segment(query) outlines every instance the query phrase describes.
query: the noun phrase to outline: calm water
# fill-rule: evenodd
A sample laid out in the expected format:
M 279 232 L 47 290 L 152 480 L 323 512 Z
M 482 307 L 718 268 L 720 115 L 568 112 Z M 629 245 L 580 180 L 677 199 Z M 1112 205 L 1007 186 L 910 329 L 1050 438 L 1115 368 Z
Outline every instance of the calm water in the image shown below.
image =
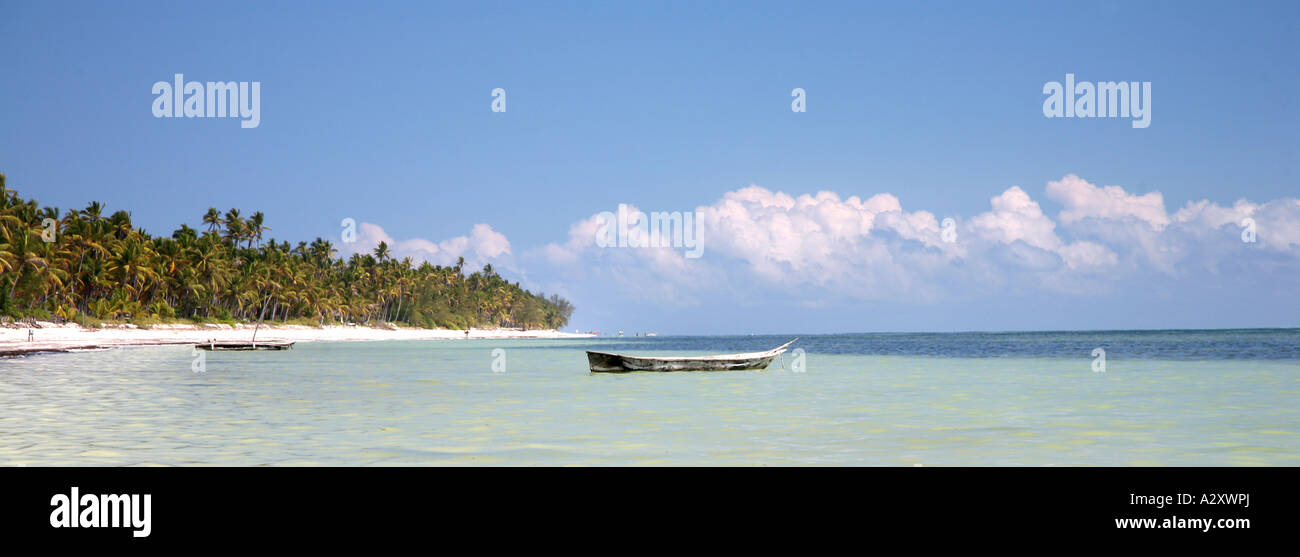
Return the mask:
M 834 335 L 805 338 L 795 345 L 806 350 L 806 373 L 783 370 L 779 361 L 763 372 L 588 374 L 583 349 L 669 354 L 758 350 L 784 343 L 785 337 L 696 337 L 562 341 L 430 341 L 300 344 L 292 352 L 206 353 L 206 373 L 192 373 L 189 348 L 159 347 L 33 356 L 0 361 L 0 465 L 1007 465 L 1300 465 L 1300 330 Z M 1093 373 L 1091 351 L 1100 346 L 1108 352 L 1106 372 Z M 505 348 L 506 372 L 492 373 L 493 348 Z

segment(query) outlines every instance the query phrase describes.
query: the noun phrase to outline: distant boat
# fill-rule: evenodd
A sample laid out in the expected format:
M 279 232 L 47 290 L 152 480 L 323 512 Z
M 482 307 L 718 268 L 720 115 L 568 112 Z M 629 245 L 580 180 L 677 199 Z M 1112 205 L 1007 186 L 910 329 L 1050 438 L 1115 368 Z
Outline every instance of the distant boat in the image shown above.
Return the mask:
M 267 350 L 284 350 L 292 348 L 295 343 L 290 341 L 265 341 L 261 343 L 256 342 L 256 335 L 264 319 L 266 307 L 272 297 L 268 295 L 265 300 L 259 315 L 259 321 L 253 332 L 250 342 L 222 342 L 210 341 L 206 343 L 196 343 L 194 348 L 211 351 L 244 351 Z
M 295 343 L 283 341 L 265 341 L 263 342 L 220 342 L 196 343 L 194 348 L 211 351 L 241 351 L 264 350 L 284 350 L 292 348 Z
M 670 357 L 639 356 L 587 351 L 589 365 L 591 372 L 670 371 L 709 371 L 765 369 L 771 361 L 786 351 L 799 338 L 796 338 L 776 348 L 761 352 L 706 356 Z

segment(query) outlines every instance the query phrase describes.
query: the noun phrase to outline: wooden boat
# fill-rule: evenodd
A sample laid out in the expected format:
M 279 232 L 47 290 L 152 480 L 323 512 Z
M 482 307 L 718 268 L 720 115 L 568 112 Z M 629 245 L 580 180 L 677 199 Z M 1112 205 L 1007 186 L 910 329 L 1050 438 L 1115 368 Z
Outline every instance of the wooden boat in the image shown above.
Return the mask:
M 267 296 L 259 314 L 259 321 L 253 332 L 250 342 L 220 342 L 210 341 L 206 343 L 196 343 L 194 348 L 212 351 L 245 351 L 268 350 L 282 350 L 291 349 L 295 343 L 291 341 L 265 341 L 261 343 L 256 342 L 256 336 L 259 329 L 264 320 L 265 310 L 272 296 Z
M 264 350 L 284 350 L 292 348 L 295 343 L 288 341 L 265 341 L 261 342 L 217 342 L 201 343 L 195 344 L 195 348 L 210 351 L 241 351 Z
M 771 361 L 786 351 L 799 338 L 796 338 L 776 348 L 761 352 L 706 356 L 668 357 L 648 356 L 638 356 L 591 351 L 587 351 L 590 372 L 670 371 L 709 371 L 765 369 Z

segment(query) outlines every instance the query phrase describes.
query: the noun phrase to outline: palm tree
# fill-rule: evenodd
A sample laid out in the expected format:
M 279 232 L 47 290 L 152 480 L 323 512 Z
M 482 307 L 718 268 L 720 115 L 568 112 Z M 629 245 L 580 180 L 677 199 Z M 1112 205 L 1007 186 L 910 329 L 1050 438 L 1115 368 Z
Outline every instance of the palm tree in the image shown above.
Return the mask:
M 27 271 L 35 272 L 49 265 L 48 261 L 40 257 L 35 248 L 41 243 L 39 233 L 29 227 L 24 226 L 9 232 L 5 236 L 11 236 L 12 240 L 9 244 L 9 252 L 13 260 L 11 276 L 11 287 L 9 296 L 11 300 L 18 294 L 18 286 Z
M 224 222 L 226 230 L 226 238 L 231 241 L 233 245 L 238 245 L 246 233 L 246 229 L 244 221 L 240 215 L 239 209 L 232 208 L 226 213 Z
M 102 203 L 96 201 L 90 203 L 84 211 L 87 218 L 91 223 L 98 224 L 101 220 L 104 207 Z
M 221 213 L 214 207 L 210 207 L 203 217 L 202 220 L 204 224 L 208 226 L 208 231 L 214 232 L 221 228 L 222 224 Z
M 253 213 L 248 222 L 247 230 L 249 243 L 250 248 L 252 240 L 255 239 L 260 243 L 264 232 L 270 230 L 270 227 L 264 226 L 264 221 L 265 217 L 263 213 L 259 211 Z
M 382 241 L 373 249 L 373 253 L 376 259 L 382 264 L 387 258 L 392 255 L 386 242 Z

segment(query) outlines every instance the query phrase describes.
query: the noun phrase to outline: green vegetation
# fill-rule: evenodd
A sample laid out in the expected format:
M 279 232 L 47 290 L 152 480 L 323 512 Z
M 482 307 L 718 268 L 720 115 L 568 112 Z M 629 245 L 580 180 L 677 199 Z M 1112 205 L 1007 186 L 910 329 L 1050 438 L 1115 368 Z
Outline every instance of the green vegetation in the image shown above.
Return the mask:
M 303 324 L 347 323 L 378 324 L 389 322 L 422 327 L 493 327 L 562 328 L 575 309 L 565 298 L 532 293 L 498 276 L 490 265 L 465 276 L 463 258 L 452 268 L 392 259 L 388 245 L 381 242 L 372 254 L 356 254 L 345 260 L 336 258 L 334 245 L 320 238 L 291 247 L 290 242 L 261 241 L 269 229 L 260 211 L 245 219 L 237 208 L 223 213 L 211 207 L 202 218 L 203 233 L 184 224 L 169 237 L 154 237 L 132 226 L 130 214 L 122 210 L 105 217 L 103 203 L 92 202 L 84 210 L 69 210 L 60 217 L 58 208 L 40 207 L 35 200 L 24 200 L 5 186 L 4 174 L 0 176 L 0 314 L 15 318 L 59 319 L 97 327 L 101 321 L 128 321 L 143 326 L 175 321 L 222 322 L 267 320 Z

